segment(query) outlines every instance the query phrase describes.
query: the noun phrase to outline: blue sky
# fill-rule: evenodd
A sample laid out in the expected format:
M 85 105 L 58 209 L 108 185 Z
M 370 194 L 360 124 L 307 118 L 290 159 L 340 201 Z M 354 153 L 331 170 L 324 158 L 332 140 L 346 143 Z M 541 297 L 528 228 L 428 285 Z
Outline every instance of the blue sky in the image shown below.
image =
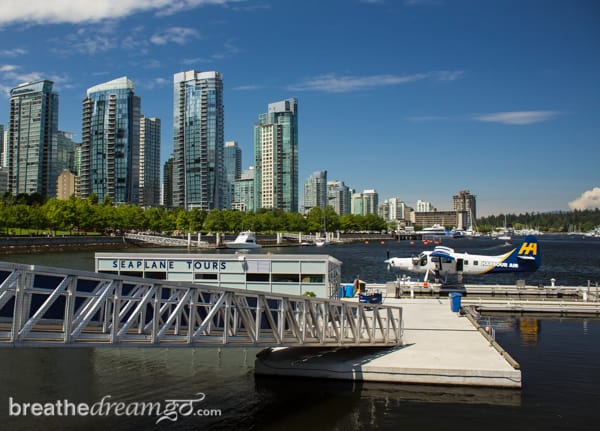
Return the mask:
M 8 90 L 21 83 L 39 79 L 52 79 L 60 96 L 60 128 L 81 135 L 81 104 L 87 88 L 125 75 L 133 80 L 144 114 L 162 119 L 162 161 L 172 152 L 172 74 L 185 70 L 215 70 L 224 74 L 225 140 L 237 140 L 242 148 L 244 169 L 253 163 L 252 140 L 253 124 L 272 102 L 296 96 L 299 106 L 300 185 L 315 171 L 327 169 L 329 179 L 340 179 L 356 190 L 377 189 L 381 199 L 397 196 L 413 206 L 418 199 L 429 201 L 440 210 L 451 209 L 451 196 L 464 188 L 476 195 L 479 215 L 513 212 L 563 210 L 600 206 L 600 1 L 407 0 L 144 0 L 0 0 L 0 125 L 8 122 Z

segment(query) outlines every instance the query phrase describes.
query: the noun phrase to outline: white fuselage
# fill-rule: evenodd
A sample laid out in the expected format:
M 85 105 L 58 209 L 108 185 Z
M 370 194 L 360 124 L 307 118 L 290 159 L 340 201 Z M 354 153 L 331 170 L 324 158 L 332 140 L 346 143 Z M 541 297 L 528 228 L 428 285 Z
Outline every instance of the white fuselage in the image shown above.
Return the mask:
M 465 253 L 454 253 L 452 249 L 448 249 L 451 253 L 448 257 L 436 255 L 431 257 L 433 251 L 425 251 L 419 254 L 419 256 L 407 258 L 391 258 L 385 261 L 391 268 L 401 271 L 407 271 L 416 273 L 433 274 L 437 273 L 441 276 L 453 275 L 458 273 L 467 274 L 483 274 L 501 268 L 508 271 L 513 270 L 518 270 L 518 263 L 513 263 L 505 262 L 506 258 L 511 252 L 495 256 L 481 255 L 477 255 Z

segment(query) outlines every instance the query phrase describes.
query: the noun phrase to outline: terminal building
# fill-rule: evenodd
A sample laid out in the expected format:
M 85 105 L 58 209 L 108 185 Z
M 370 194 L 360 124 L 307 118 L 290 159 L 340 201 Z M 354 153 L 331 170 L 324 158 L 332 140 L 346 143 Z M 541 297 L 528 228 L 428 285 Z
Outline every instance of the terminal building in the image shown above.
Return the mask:
M 202 284 L 206 286 L 212 286 L 293 295 L 310 295 L 309 291 L 322 298 L 338 298 L 341 279 L 341 261 L 327 255 L 283 255 L 261 254 L 172 254 L 136 253 L 95 253 L 95 271 L 99 272 L 153 279 Z

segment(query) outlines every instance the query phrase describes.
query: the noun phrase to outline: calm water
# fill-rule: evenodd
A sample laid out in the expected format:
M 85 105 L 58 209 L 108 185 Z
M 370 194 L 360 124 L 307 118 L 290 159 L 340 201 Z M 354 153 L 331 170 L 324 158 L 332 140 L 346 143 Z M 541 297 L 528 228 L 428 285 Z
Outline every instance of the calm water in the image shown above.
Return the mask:
M 492 315 L 488 320 L 496 329 L 497 340 L 521 364 L 524 384 L 521 390 L 434 387 L 413 385 L 365 384 L 306 379 L 268 378 L 253 375 L 253 365 L 256 349 L 83 349 L 0 349 L 0 429 L 16 430 L 175 429 L 345 430 L 358 429 L 456 429 L 481 430 L 596 429 L 600 393 L 600 319 L 539 319 Z M 221 418 L 180 417 L 177 422 L 164 421 L 155 426 L 156 417 L 45 418 L 9 416 L 9 397 L 18 402 L 54 402 L 59 399 L 91 404 L 110 394 L 112 401 L 141 402 L 194 398 L 199 391 L 206 395 L 201 407 L 222 410 Z M 552 276 L 562 285 L 583 285 L 600 281 L 600 241 L 541 237 L 542 268 L 527 279 L 529 284 L 548 284 Z M 356 273 L 368 282 L 384 282 L 393 279 L 383 263 L 388 250 L 392 256 L 409 256 L 422 250 L 422 244 L 394 243 L 372 243 L 323 248 L 284 248 L 267 250 L 276 253 L 328 253 L 344 261 L 342 280 L 351 280 Z M 2 260 L 85 269 L 93 269 L 93 252 L 0 256 Z M 446 240 L 443 245 L 475 253 L 499 254 L 507 249 L 497 241 L 477 239 Z M 474 280 L 489 283 L 514 282 L 513 276 L 488 276 Z

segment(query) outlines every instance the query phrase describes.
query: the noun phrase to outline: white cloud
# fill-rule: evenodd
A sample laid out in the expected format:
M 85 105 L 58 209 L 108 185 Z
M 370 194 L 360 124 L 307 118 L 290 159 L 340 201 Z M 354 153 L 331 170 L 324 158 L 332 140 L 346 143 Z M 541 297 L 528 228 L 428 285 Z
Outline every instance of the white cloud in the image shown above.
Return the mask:
M 249 91 L 258 90 L 262 88 L 261 86 L 257 85 L 242 85 L 232 88 L 233 90 L 240 91 Z
M 0 65 L 0 82 L 2 83 L 0 86 L 0 95 L 8 97 L 10 93 L 10 90 L 21 84 L 29 82 L 33 82 L 45 79 L 52 81 L 55 85 L 54 91 L 58 85 L 63 88 L 70 88 L 71 86 L 68 76 L 65 76 L 46 74 L 34 71 L 28 72 L 23 72 L 20 66 L 8 64 L 4 65 Z
M 290 86 L 290 90 L 295 91 L 319 91 L 333 93 L 341 93 L 380 87 L 405 84 L 407 83 L 429 79 L 439 81 L 449 81 L 458 79 L 465 74 L 461 71 L 447 71 L 439 72 L 427 72 L 408 75 L 393 75 L 389 74 L 365 76 L 337 76 L 334 74 L 327 74 L 308 79 L 301 83 Z
M 236 3 L 243 0 L 116 0 L 31 0 L 20 2 L 13 0 L 0 0 L 0 26 L 15 23 L 33 23 L 37 24 L 58 23 L 79 23 L 121 18 L 140 12 L 149 11 L 154 11 L 160 14 L 172 14 L 180 11 L 208 5 L 226 5 L 230 3 Z
M 23 49 L 19 48 L 15 48 L 15 49 L 4 50 L 0 50 L 0 57 L 15 57 L 27 54 L 27 51 Z
M 501 112 L 474 116 L 475 121 L 490 122 L 513 125 L 526 125 L 550 120 L 560 114 L 560 112 L 554 111 L 514 111 L 510 112 Z
M 150 40 L 153 44 L 160 45 L 165 45 L 170 43 L 174 43 L 179 45 L 183 45 L 192 40 L 199 38 L 199 33 L 195 29 L 182 27 L 171 27 L 159 33 L 153 35 Z
M 580 196 L 572 201 L 568 203 L 569 207 L 574 210 L 580 210 L 600 208 L 600 187 L 595 187 L 591 190 L 586 191 Z

